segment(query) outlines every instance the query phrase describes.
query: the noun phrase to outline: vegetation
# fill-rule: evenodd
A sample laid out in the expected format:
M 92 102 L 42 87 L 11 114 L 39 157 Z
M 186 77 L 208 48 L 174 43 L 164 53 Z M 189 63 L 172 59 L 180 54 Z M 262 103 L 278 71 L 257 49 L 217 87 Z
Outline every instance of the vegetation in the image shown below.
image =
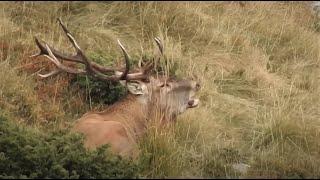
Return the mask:
M 82 178 L 132 178 L 137 177 L 138 169 L 136 165 L 129 161 L 121 159 L 119 156 L 113 156 L 110 151 L 106 151 L 106 146 L 93 151 L 86 151 L 83 145 L 81 136 L 75 134 L 71 134 L 64 130 L 62 131 L 57 131 L 46 134 L 33 129 L 18 125 L 12 121 L 7 120 L 4 116 L 0 116 L 0 145 L 1 149 L 0 156 L 0 178 L 73 178 Z
M 10 137 L 0 135 L 0 167 L 2 176 L 27 177 L 115 177 L 111 174 L 115 171 L 122 177 L 135 177 L 136 173 L 141 177 L 157 178 L 182 177 L 287 178 L 320 178 L 320 86 L 320 49 L 319 18 L 313 15 L 308 4 L 303 2 L 259 2 L 245 3 L 244 7 L 236 3 L 216 2 L 3 2 L 0 5 L 0 115 L 7 118 L 1 118 L 1 132 L 9 133 Z M 81 174 L 77 169 L 85 166 L 98 157 L 102 157 L 102 151 L 87 152 L 80 148 L 80 140 L 64 132 L 76 119 L 91 110 L 101 110 L 124 95 L 124 90 L 117 94 L 120 85 L 88 81 L 83 77 L 64 74 L 44 80 L 37 77 L 35 73 L 55 68 L 45 57 L 29 58 L 37 50 L 32 36 L 37 36 L 57 48 L 69 52 L 74 51 L 56 21 L 59 16 L 77 39 L 80 45 L 94 61 L 108 65 L 119 65 L 123 63 L 123 58 L 116 40 L 120 39 L 128 50 L 136 65 L 139 59 L 151 57 L 158 52 L 153 38 L 158 36 L 164 41 L 166 61 L 163 65 L 174 72 L 177 76 L 186 76 L 198 79 L 201 83 L 202 88 L 199 94 L 201 102 L 199 107 L 191 110 L 179 117 L 177 124 L 161 129 L 151 125 L 148 132 L 140 143 L 141 155 L 138 161 L 139 170 L 134 169 L 130 164 L 119 159 L 95 162 L 93 168 Z M 55 165 L 45 170 L 35 168 L 37 163 L 47 163 L 46 158 L 52 158 Z M 248 172 L 242 173 L 232 167 L 238 163 L 249 164 Z M 67 155 L 62 157 L 61 151 L 55 156 L 45 151 L 54 152 L 58 150 L 59 145 Z M 71 170 L 66 167 L 66 156 L 76 167 Z M 109 167 L 115 162 L 119 166 L 110 171 L 103 166 Z M 12 158 L 14 153 L 25 153 L 26 156 Z M 27 132 L 16 130 L 29 125 Z M 8 164 L 16 167 L 15 171 L 8 169 Z M 35 155 L 29 156 L 30 152 L 40 152 Z

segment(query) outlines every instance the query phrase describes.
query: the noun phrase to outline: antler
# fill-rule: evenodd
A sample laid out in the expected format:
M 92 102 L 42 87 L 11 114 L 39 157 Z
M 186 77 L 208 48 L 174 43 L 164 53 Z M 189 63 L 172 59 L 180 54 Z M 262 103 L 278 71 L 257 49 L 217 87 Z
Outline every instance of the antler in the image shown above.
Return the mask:
M 162 43 L 159 37 L 155 37 L 154 40 L 155 40 L 158 47 L 160 51 L 161 55 L 163 55 L 163 50 L 164 52 L 163 48 L 164 48 Z
M 54 63 L 57 68 L 51 72 L 46 74 L 37 74 L 41 77 L 46 78 L 58 74 L 62 72 L 67 72 L 73 74 L 91 75 L 92 76 L 99 79 L 104 80 L 116 81 L 123 80 L 146 80 L 148 77 L 148 72 L 153 68 L 153 62 L 148 63 L 136 73 L 129 73 L 130 67 L 130 57 L 124 47 L 118 39 L 118 43 L 124 55 L 125 59 L 126 66 L 123 72 L 119 69 L 107 67 L 102 66 L 94 62 L 89 61 L 89 60 L 79 46 L 75 40 L 75 39 L 67 29 L 59 18 L 58 21 L 69 40 L 72 44 L 76 51 L 76 55 L 69 55 L 62 53 L 55 49 L 51 47 L 46 43 L 44 45 L 35 37 L 36 44 L 40 50 L 40 52 L 30 57 L 36 57 L 42 55 L 46 56 L 50 61 Z M 62 64 L 58 59 L 84 64 L 86 69 L 80 69 L 68 67 Z M 114 72 L 114 75 L 109 76 L 104 73 Z

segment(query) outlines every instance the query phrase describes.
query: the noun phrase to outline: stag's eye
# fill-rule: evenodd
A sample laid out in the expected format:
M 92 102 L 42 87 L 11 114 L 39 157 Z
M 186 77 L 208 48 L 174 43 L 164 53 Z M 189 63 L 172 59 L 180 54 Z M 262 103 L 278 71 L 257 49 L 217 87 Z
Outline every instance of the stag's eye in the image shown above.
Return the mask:
M 161 83 L 160 88 L 161 86 L 161 88 L 165 86 L 165 83 Z
M 165 82 L 161 83 L 160 87 L 162 88 L 165 87 L 171 87 L 170 83 L 166 83 Z

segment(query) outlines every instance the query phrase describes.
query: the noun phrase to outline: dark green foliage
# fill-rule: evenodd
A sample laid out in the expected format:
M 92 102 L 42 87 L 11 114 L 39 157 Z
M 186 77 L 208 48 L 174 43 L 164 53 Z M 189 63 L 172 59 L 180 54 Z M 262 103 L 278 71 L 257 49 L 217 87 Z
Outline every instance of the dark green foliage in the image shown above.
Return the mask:
M 75 134 L 69 133 L 65 130 L 61 130 L 45 134 L 36 130 L 24 126 L 18 125 L 0 116 L 0 178 L 136 178 L 138 171 L 137 166 L 133 162 L 114 155 L 109 151 L 107 146 L 102 147 L 94 151 L 87 151 L 83 145 L 82 136 Z
M 86 95 L 87 99 L 88 100 L 93 103 L 100 104 L 112 104 L 117 101 L 126 94 L 126 89 L 119 82 L 103 81 L 87 76 L 76 76 L 73 80 L 73 84 L 79 86 L 83 91 Z M 88 57 L 93 61 L 99 64 L 107 66 L 113 66 L 114 60 L 114 59 L 112 55 L 107 56 L 100 52 L 96 53 L 88 53 Z
M 112 104 L 117 101 L 126 94 L 126 89 L 119 82 L 103 81 L 95 79 L 91 77 L 85 76 L 77 76 L 74 80 L 74 84 L 77 84 L 80 88 L 81 89 L 85 91 L 87 98 L 87 100 L 89 100 L 94 103 L 99 104 Z

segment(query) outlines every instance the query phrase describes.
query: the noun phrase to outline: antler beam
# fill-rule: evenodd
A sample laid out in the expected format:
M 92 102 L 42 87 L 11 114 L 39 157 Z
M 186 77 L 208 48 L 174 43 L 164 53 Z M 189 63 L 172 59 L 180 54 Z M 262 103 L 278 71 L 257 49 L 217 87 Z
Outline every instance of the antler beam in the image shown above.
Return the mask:
M 57 68 L 51 72 L 46 74 L 37 74 L 41 77 L 46 78 L 60 73 L 65 72 L 73 74 L 78 74 L 89 75 L 102 80 L 114 81 L 125 80 L 144 80 L 148 78 L 147 73 L 151 70 L 153 66 L 153 62 L 148 63 L 147 65 L 139 70 L 139 72 L 133 73 L 129 73 L 130 69 L 130 57 L 124 47 L 118 39 L 118 43 L 124 55 L 125 63 L 126 64 L 125 69 L 121 68 L 121 70 L 116 68 L 105 67 L 98 64 L 89 60 L 78 44 L 75 39 L 67 29 L 59 18 L 58 21 L 66 35 L 76 51 L 76 55 L 69 55 L 62 53 L 55 49 L 51 47 L 46 43 L 44 42 L 45 46 L 40 42 L 38 38 L 35 37 L 35 42 L 40 50 L 40 52 L 30 57 L 35 57 L 43 55 L 48 58 L 52 62 L 53 62 Z M 68 67 L 62 64 L 62 63 L 59 59 L 73 62 L 78 63 L 85 65 L 85 69 L 79 69 Z M 109 73 L 111 72 L 115 73 L 113 75 L 109 76 L 103 73 Z M 160 49 L 160 46 L 157 41 L 157 43 Z

